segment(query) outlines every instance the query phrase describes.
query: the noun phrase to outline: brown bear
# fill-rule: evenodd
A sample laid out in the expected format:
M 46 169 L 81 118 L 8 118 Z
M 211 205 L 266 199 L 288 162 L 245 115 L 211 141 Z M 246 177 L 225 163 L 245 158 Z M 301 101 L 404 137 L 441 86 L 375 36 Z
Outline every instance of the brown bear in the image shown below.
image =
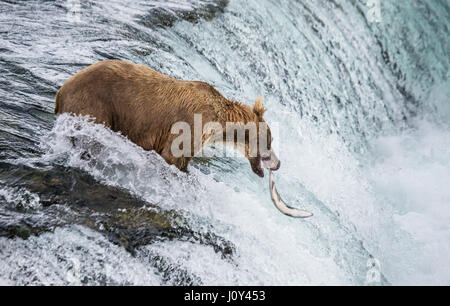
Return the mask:
M 92 65 L 82 70 L 65 82 L 56 94 L 55 114 L 70 113 L 78 115 L 88 115 L 95 118 L 95 122 L 103 124 L 114 131 L 119 131 L 133 142 L 146 150 L 154 150 L 163 157 L 168 164 L 174 165 L 182 171 L 186 171 L 191 158 L 207 143 L 216 130 L 207 132 L 203 131 L 207 122 L 216 122 L 223 127 L 222 135 L 213 139 L 227 142 L 231 140 L 236 147 L 241 147 L 255 174 L 264 177 L 264 167 L 276 171 L 281 165 L 271 148 L 272 137 L 268 127 L 263 135 L 263 126 L 266 126 L 263 116 L 265 110 L 261 98 L 257 99 L 253 108 L 225 98 L 212 86 L 204 82 L 180 80 L 163 74 L 141 65 L 119 60 L 106 60 Z M 172 130 L 175 123 L 185 122 L 194 129 L 194 118 L 196 114 L 202 116 L 200 145 L 196 145 L 195 137 L 192 133 L 192 145 L 186 154 L 180 156 L 173 154 L 173 142 L 178 137 Z M 258 140 L 264 137 L 266 144 L 257 147 L 252 155 L 250 146 L 251 134 L 245 130 L 245 137 L 240 140 L 236 136 L 238 130 L 228 127 L 229 122 L 239 125 L 246 125 L 252 122 L 256 127 Z

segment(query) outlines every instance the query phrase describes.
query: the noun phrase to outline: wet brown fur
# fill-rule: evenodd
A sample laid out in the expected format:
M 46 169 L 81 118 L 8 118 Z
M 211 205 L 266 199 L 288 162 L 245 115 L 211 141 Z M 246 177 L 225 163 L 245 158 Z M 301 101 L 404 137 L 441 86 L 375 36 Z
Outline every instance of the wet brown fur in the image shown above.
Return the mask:
M 264 108 L 260 99 L 256 101 L 253 108 L 238 102 L 228 100 L 210 85 L 204 82 L 179 80 L 163 74 L 144 66 L 117 60 L 108 60 L 94 64 L 81 71 L 71 78 L 61 87 L 56 96 L 55 109 L 55 114 L 70 113 L 80 115 L 88 115 L 94 118 L 97 123 L 101 123 L 115 131 L 119 131 L 136 144 L 147 150 L 154 150 L 164 158 L 167 163 L 175 165 L 182 171 L 186 171 L 191 158 L 187 157 L 175 158 L 170 152 L 172 142 L 178 135 L 171 134 L 170 129 L 175 122 L 182 121 L 189 123 L 193 133 L 194 113 L 203 114 L 203 124 L 212 121 L 222 123 L 224 131 L 226 122 L 247 123 L 252 121 L 256 123 L 263 122 Z

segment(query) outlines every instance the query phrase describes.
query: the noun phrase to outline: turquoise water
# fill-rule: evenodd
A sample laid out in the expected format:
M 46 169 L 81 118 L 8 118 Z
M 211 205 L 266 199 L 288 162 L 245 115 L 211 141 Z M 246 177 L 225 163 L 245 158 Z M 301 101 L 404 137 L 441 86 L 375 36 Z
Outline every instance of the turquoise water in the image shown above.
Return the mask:
M 95 284 L 100 278 L 104 284 L 186 284 L 176 271 L 185 271 L 194 284 L 219 285 L 402 284 L 450 284 L 450 231 L 448 220 L 450 216 L 449 33 L 450 8 L 447 1 L 381 1 L 379 22 L 369 21 L 366 1 L 266 1 L 195 2 L 173 1 L 166 3 L 156 1 L 118 2 L 102 1 L 82 6 L 79 22 L 68 21 L 66 3 L 56 6 L 47 2 L 1 3 L 0 27 L 7 34 L 2 37 L 1 66 L 4 76 L 0 84 L 0 157 L 3 168 L 29 166 L 56 172 L 59 166 L 83 171 L 105 186 L 114 186 L 162 209 L 180 212 L 188 219 L 189 228 L 198 233 L 212 233 L 232 243 L 235 251 L 231 258 L 222 256 L 210 246 L 183 240 L 162 240 L 140 246 L 133 255 L 106 238 L 98 228 L 69 223 L 25 240 L 0 238 L 0 282 L 26 284 Z M 107 58 L 120 58 L 146 65 L 178 78 L 203 80 L 212 84 L 227 97 L 251 105 L 257 96 L 263 95 L 267 110 L 265 118 L 275 132 L 275 149 L 283 164 L 275 176 L 280 193 L 290 205 L 310 210 L 316 215 L 308 220 L 289 219 L 273 208 L 268 191 L 268 178 L 260 179 L 253 174 L 244 158 L 213 158 L 206 167 L 201 161 L 193 163 L 187 176 L 167 166 L 159 157 L 136 146 L 121 136 L 79 118 L 63 116 L 55 120 L 53 113 L 54 93 L 68 77 L 89 64 Z M 32 214 L 41 214 L 43 194 L 16 187 L 6 175 L 0 177 L 0 200 L 4 224 L 22 218 L 10 208 L 25 203 Z M 83 158 L 84 147 L 73 148 L 68 136 L 82 136 L 86 143 L 101 143 L 100 148 L 89 162 Z M 151 263 L 158 259 L 164 261 L 164 274 Z M 71 211 L 71 203 L 60 203 L 64 209 Z

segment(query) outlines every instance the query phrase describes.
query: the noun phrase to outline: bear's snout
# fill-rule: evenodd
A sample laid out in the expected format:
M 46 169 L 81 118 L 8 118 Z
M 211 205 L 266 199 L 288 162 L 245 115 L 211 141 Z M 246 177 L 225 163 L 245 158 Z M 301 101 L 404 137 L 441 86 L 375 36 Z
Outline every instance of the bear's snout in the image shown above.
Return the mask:
M 274 171 L 278 170 L 280 167 L 281 163 L 280 161 L 273 151 L 274 150 L 270 150 L 269 154 L 261 158 L 262 168 L 268 169 Z
M 281 163 L 281 161 L 277 161 L 279 162 L 275 165 L 273 162 L 273 165 L 270 169 L 270 170 L 275 171 L 279 170 Z

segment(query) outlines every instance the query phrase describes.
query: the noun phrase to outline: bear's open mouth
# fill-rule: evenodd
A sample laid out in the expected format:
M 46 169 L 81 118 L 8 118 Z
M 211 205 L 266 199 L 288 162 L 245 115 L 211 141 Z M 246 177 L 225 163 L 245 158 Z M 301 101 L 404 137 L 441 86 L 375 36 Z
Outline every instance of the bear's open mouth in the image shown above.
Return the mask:
M 280 167 L 280 162 L 276 156 L 272 151 L 270 155 L 265 157 L 263 156 L 261 157 L 260 162 L 260 167 L 263 169 L 267 169 L 273 171 L 277 171 Z
M 268 156 L 259 156 L 255 158 L 251 158 L 249 159 L 251 166 L 253 172 L 257 175 L 261 177 L 264 177 L 264 169 L 267 169 L 272 171 L 276 171 L 280 168 L 280 164 L 281 164 L 279 160 L 273 152 Z
M 279 170 L 281 163 L 279 160 L 278 162 L 275 166 L 275 164 L 271 164 L 273 165 L 269 168 L 271 171 L 275 171 Z

